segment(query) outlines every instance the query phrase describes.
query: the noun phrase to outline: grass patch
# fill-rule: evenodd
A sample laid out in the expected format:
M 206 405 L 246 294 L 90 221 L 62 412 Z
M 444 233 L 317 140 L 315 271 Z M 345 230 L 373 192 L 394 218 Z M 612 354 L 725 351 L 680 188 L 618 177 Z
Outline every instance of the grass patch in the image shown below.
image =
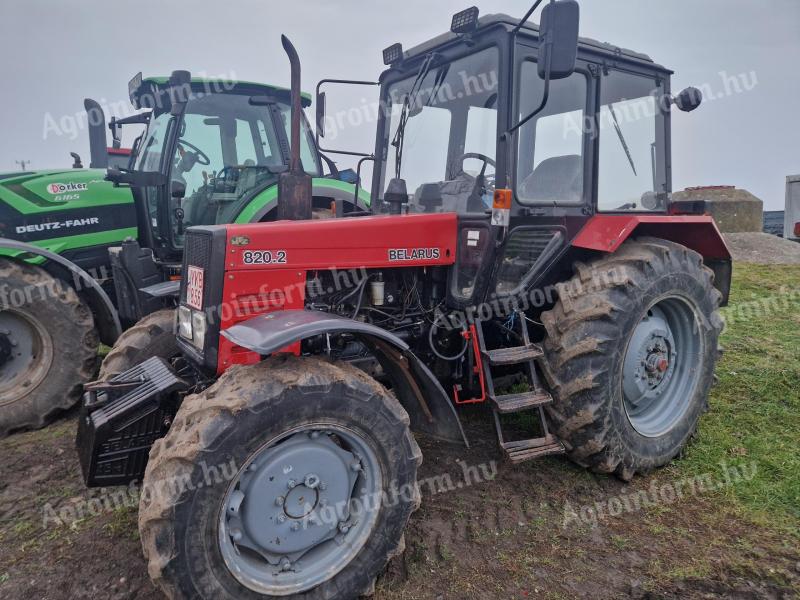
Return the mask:
M 709 473 L 719 479 L 724 465 L 756 469 L 752 478 L 723 488 L 718 492 L 747 515 L 761 521 L 798 533 L 800 521 L 800 455 L 797 450 L 800 439 L 800 267 L 735 264 L 730 306 L 723 310 L 727 325 L 720 342 L 726 351 L 717 368 L 719 384 L 712 388 L 709 413 L 701 420 L 697 438 L 674 468 L 682 475 L 697 475 Z

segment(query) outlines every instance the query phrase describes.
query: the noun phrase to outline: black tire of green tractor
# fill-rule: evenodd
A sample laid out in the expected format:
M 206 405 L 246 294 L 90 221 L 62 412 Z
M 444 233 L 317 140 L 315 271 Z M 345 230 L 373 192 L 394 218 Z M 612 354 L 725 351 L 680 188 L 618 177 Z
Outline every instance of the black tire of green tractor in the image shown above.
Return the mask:
M 553 391 L 554 402 L 546 408 L 555 432 L 573 461 L 596 472 L 613 473 L 624 480 L 666 464 L 676 457 L 695 433 L 700 416 L 708 409 L 708 396 L 718 355 L 716 343 L 723 324 L 718 310 L 722 295 L 713 286 L 713 272 L 705 266 L 699 254 L 679 244 L 656 238 L 641 238 L 625 243 L 614 253 L 587 264 L 577 263 L 573 279 L 556 286 L 560 298 L 553 309 L 542 314 L 542 321 L 546 330 L 543 367 L 545 376 Z M 643 437 L 631 424 L 623 404 L 622 383 L 622 366 L 629 337 L 653 301 L 671 292 L 689 300 L 701 316 L 705 350 L 695 391 L 686 411 L 670 430 L 658 437 Z
M 60 413 L 74 405 L 80 397 L 83 383 L 91 378 L 96 371 L 99 340 L 91 311 L 74 290 L 39 267 L 0 258 L 0 279 L 3 283 L 5 295 L 0 311 L 15 311 L 18 317 L 35 324 L 45 333 L 41 338 L 41 352 L 49 354 L 52 358 L 38 370 L 42 375 L 36 386 L 19 386 L 19 392 L 0 404 L 0 437 L 19 430 L 42 428 Z
M 386 389 L 363 372 L 347 364 L 327 362 L 319 359 L 277 356 L 252 366 L 236 366 L 225 372 L 213 386 L 184 400 L 167 435 L 153 445 L 144 478 L 139 513 L 139 529 L 150 577 L 171 598 L 233 599 L 238 598 L 268 598 L 241 585 L 228 571 L 221 554 L 217 537 L 219 512 L 229 481 L 209 485 L 204 470 L 209 465 L 234 463 L 239 467 L 268 440 L 299 425 L 320 422 L 345 425 L 366 438 L 377 454 L 384 474 L 384 483 L 405 491 L 395 502 L 383 503 L 375 528 L 359 553 L 336 575 L 309 591 L 280 598 L 292 600 L 348 600 L 373 592 L 375 580 L 390 559 L 404 551 L 404 530 L 412 512 L 420 506 L 420 495 L 416 475 L 423 456 L 410 431 L 408 414 Z M 165 482 L 205 482 L 201 485 L 161 485 Z
M 106 380 L 135 366 L 147 359 L 154 356 L 169 359 L 180 353 L 174 332 L 175 313 L 174 309 L 164 309 L 146 316 L 121 335 L 110 352 L 106 356 L 101 365 L 99 376 L 99 380 Z

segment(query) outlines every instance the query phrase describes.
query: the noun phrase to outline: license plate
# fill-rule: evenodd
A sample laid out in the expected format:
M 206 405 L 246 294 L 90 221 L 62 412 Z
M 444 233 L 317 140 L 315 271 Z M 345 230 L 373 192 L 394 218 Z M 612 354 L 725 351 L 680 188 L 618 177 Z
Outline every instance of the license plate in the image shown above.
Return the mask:
M 203 299 L 204 271 L 201 267 L 189 266 L 187 277 L 187 292 L 186 301 L 189 306 L 197 310 L 202 310 L 203 306 Z

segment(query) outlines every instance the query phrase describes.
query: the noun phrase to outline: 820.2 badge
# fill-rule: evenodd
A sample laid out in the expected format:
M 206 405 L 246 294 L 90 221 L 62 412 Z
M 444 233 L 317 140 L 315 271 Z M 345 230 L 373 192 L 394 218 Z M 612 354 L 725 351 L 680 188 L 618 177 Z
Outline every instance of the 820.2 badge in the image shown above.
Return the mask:
M 280 264 L 287 264 L 287 252 L 284 250 L 256 250 L 252 251 L 243 251 L 243 262 L 245 265 Z

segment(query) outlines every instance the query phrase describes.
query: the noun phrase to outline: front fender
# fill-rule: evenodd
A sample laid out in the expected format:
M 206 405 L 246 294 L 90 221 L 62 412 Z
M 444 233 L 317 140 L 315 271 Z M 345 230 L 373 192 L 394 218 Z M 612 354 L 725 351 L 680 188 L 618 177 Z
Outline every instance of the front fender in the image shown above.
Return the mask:
M 394 392 L 410 416 L 412 429 L 449 441 L 468 443 L 458 416 L 445 391 L 424 363 L 417 358 L 404 341 L 389 332 L 369 324 L 319 311 L 299 310 L 285 310 L 257 316 L 224 330 L 221 334 L 235 344 L 263 355 L 269 355 L 298 341 L 319 335 L 348 333 L 357 338 L 369 348 L 391 380 Z
M 60 255 L 43 248 L 26 243 L 0 237 L 0 248 L 8 249 L 25 253 L 21 256 L 29 255 L 40 256 L 49 261 L 42 267 L 51 274 L 71 282 L 79 295 L 86 301 L 93 313 L 102 343 L 112 346 L 121 333 L 122 329 L 115 306 L 109 297 L 99 284 L 84 270 L 77 265 Z

